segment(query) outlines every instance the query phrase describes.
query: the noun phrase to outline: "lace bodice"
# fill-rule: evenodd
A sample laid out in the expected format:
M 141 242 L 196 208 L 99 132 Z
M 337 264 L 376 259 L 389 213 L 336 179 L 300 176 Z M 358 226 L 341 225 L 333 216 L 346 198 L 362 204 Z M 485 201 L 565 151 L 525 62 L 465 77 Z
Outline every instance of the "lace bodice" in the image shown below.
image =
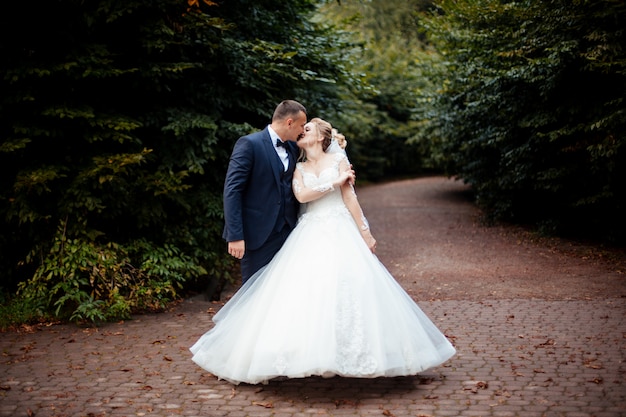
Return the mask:
M 344 274 L 340 274 L 337 283 L 337 309 L 334 323 L 336 343 L 336 351 L 335 364 L 340 374 L 359 376 L 371 375 L 376 370 L 378 363 L 374 357 L 364 331 L 366 325 L 360 304 L 355 298 L 351 287 L 354 283 Z M 346 221 L 352 223 L 352 218 L 343 200 L 340 186 L 318 199 L 303 205 L 300 223 L 314 223 L 316 227 L 323 225 L 330 226 L 333 231 L 337 221 L 341 222 Z M 339 176 L 341 162 L 347 159 L 345 155 L 337 153 L 334 157 L 333 164 L 320 172 L 319 176 L 311 172 L 307 172 L 302 163 L 297 164 L 297 169 L 301 172 L 304 185 L 308 188 L 324 188 Z M 355 227 L 353 238 L 362 242 L 362 239 Z M 281 372 L 278 366 L 287 363 L 279 360 L 276 365 L 279 372 Z
M 301 212 L 302 216 L 313 216 L 322 218 L 337 215 L 350 215 L 343 201 L 341 191 L 339 187 L 318 199 L 301 206 Z M 334 163 L 320 172 L 319 177 L 314 173 L 306 171 L 302 163 L 298 163 L 296 167 L 300 172 L 305 186 L 311 188 L 322 186 L 330 183 L 338 177 L 341 161 L 347 159 L 346 156 L 338 153 L 334 155 Z

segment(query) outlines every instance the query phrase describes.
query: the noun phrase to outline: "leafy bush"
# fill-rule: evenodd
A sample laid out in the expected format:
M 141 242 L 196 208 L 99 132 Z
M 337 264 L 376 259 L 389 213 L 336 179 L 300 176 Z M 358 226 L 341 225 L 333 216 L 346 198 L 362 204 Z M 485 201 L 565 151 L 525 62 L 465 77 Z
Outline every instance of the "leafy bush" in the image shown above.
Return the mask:
M 169 244 L 156 247 L 145 240 L 131 242 L 124 246 L 111 242 L 101 245 L 85 237 L 69 238 L 65 235 L 66 227 L 61 227 L 57 232 L 47 254 L 35 250 L 27 256 L 26 263 L 31 262 L 33 257 L 42 257 L 42 262 L 32 278 L 20 284 L 20 295 L 25 299 L 36 302 L 44 299 L 43 312 L 54 309 L 55 317 L 79 321 L 106 321 L 130 317 L 131 312 L 160 310 L 177 297 L 177 292 L 188 277 L 207 273 L 174 246 Z
M 28 299 L 22 296 L 18 296 L 3 290 L 0 293 L 0 331 L 5 331 L 25 325 L 29 325 L 44 322 L 48 322 L 54 320 L 51 314 L 47 313 L 43 305 L 38 300 Z
M 626 43 L 626 6 L 624 2 L 551 0 L 542 2 L 528 1 L 517 2 L 488 0 L 476 2 L 441 0 L 438 11 L 425 20 L 425 31 L 438 52 L 437 56 L 425 56 L 423 67 L 434 87 L 423 99 L 423 129 L 417 140 L 432 142 L 434 155 L 449 175 L 461 177 L 473 186 L 479 203 L 495 218 L 534 223 L 544 231 L 582 235 L 617 242 L 626 238 L 626 223 L 623 216 L 626 190 L 622 183 L 626 175 L 626 95 L 626 55 L 623 47 Z

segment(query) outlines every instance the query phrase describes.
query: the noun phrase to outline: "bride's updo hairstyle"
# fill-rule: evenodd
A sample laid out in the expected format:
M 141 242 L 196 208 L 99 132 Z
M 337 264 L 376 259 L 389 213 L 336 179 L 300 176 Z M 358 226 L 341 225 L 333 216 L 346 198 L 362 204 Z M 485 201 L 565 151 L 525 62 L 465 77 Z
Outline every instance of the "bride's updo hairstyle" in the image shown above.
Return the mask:
M 333 128 L 332 131 L 333 132 L 332 139 L 336 140 L 341 149 L 345 149 L 347 145 L 347 141 L 344 135 L 338 132 L 337 130 Z
M 338 132 L 336 129 L 332 128 L 331 124 L 325 121 L 320 118 L 313 118 L 310 122 L 314 123 L 317 127 L 319 133 L 323 138 L 322 146 L 324 153 L 329 148 L 333 139 L 337 141 L 338 145 L 343 149 L 345 149 L 347 142 L 344 135 Z

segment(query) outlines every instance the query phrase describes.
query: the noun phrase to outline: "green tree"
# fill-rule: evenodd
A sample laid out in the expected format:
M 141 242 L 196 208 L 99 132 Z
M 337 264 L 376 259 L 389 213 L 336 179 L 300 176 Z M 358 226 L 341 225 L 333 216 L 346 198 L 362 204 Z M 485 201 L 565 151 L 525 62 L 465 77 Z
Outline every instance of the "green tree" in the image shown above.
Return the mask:
M 415 140 L 432 143 L 434 156 L 450 175 L 457 176 L 472 184 L 480 204 L 495 218 L 534 223 L 549 232 L 572 233 L 615 241 L 624 239 L 626 230 L 624 218 L 626 159 L 625 139 L 626 55 L 623 47 L 626 43 L 626 5 L 620 1 L 601 0 L 591 1 L 455 1 L 441 0 L 435 13 L 424 19 L 425 30 L 438 53 L 424 57 L 424 69 L 435 87 L 423 97 L 423 129 Z
M 125 317 L 139 309 L 158 309 L 177 296 L 180 288 L 204 280 L 231 280 L 233 261 L 226 255 L 221 237 L 222 221 L 221 190 L 229 153 L 236 138 L 267 123 L 276 104 L 286 97 L 315 105 L 339 107 L 331 85 L 359 83 L 328 60 L 341 43 L 305 18 L 316 10 L 314 1 L 289 0 L 276 7 L 275 2 L 187 0 L 123 1 L 39 0 L 6 4 L 1 15 L 0 116 L 0 268 L 5 290 L 12 291 L 19 285 L 20 294 L 43 311 L 53 311 L 61 318 L 103 320 Z
M 423 35 L 419 30 L 419 14 L 431 7 L 431 0 L 376 0 L 365 2 L 357 0 L 343 0 L 339 2 L 329 2 L 320 12 L 319 20 L 331 23 L 337 30 L 345 32 L 347 37 L 353 41 L 353 47 L 348 56 L 352 59 L 346 63 L 345 54 L 338 58 L 338 62 L 345 63 L 354 74 L 360 74 L 371 88 L 354 92 L 353 96 L 358 98 L 358 102 L 344 103 L 344 111 L 330 119 L 338 121 L 348 139 L 355 138 L 350 143 L 349 152 L 361 178 L 376 180 L 391 176 L 414 175 L 432 167 L 427 156 L 428 147 L 416 142 L 408 145 L 407 140 L 418 133 L 419 123 L 415 117 L 418 98 L 427 81 L 417 63 L 421 53 L 424 49 Z

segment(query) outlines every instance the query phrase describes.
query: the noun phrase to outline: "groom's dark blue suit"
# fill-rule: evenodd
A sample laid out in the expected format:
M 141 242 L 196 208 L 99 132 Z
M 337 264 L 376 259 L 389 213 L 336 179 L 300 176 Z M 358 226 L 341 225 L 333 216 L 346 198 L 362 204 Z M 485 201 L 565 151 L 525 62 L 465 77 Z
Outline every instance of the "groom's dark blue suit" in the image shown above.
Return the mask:
M 298 146 L 293 141 L 285 141 L 285 148 L 289 156 L 289 166 L 286 171 L 275 150 L 267 126 L 264 130 L 241 137 L 236 143 L 231 156 L 224 187 L 224 207 L 225 225 L 222 237 L 228 242 L 240 240 L 245 240 L 246 252 L 242 261 L 242 278 L 244 282 L 257 270 L 269 262 L 282 245 L 288 234 L 295 226 L 297 220 L 299 205 L 292 192 L 291 183 L 296 162 L 299 152 Z

